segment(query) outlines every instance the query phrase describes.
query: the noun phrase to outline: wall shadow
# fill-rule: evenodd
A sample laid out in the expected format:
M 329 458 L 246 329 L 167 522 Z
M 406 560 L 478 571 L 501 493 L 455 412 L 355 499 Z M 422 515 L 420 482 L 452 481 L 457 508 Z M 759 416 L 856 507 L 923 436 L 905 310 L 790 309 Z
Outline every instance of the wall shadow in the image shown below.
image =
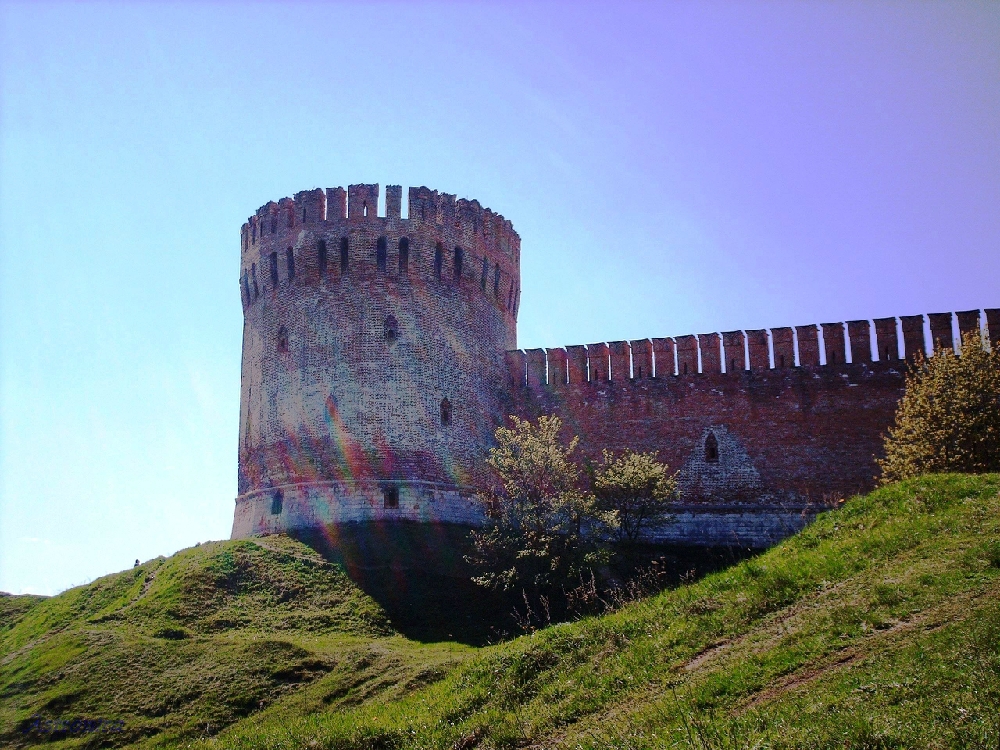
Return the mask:
M 515 596 L 487 590 L 471 582 L 472 570 L 464 559 L 472 547 L 467 526 L 396 521 L 343 525 L 325 530 L 302 530 L 289 534 L 314 549 L 326 559 L 343 567 L 353 582 L 381 605 L 395 629 L 407 638 L 421 642 L 453 641 L 475 646 L 498 642 L 522 634 L 513 611 L 522 604 L 519 594 Z M 757 552 L 746 548 L 645 545 L 634 548 L 626 560 L 620 561 L 612 573 L 626 578 L 631 570 L 657 562 L 663 589 L 691 581 L 737 562 Z

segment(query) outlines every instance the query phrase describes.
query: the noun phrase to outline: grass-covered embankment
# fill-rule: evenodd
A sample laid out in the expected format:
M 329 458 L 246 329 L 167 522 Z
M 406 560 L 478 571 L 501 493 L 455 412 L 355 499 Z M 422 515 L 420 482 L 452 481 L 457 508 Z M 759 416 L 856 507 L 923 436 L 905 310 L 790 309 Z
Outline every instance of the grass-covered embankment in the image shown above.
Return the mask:
M 123 745 L 144 740 L 153 745 L 212 733 L 285 697 L 301 713 L 360 703 L 383 691 L 399 693 L 437 678 L 468 650 L 454 645 L 420 646 L 396 635 L 380 607 L 351 582 L 345 573 L 306 546 L 282 536 L 256 541 L 214 542 L 194 547 L 51 597 L 0 597 L 0 747 L 17 747 L 41 742 L 53 747 Z
M 1000 737 L 1000 476 L 941 475 L 900 483 L 851 501 L 764 555 L 605 616 L 557 626 L 482 651 L 436 683 L 400 697 L 386 694 L 355 708 L 305 714 L 281 701 L 205 743 L 205 748 L 453 748 L 547 746 L 555 747 L 998 748 Z

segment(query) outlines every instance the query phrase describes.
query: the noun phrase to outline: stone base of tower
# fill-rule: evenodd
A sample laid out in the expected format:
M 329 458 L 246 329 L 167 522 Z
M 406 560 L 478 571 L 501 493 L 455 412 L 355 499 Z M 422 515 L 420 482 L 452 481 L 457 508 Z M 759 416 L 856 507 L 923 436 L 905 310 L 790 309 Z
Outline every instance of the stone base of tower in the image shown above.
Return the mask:
M 237 497 L 231 538 L 236 539 L 337 525 L 381 521 L 404 521 L 428 523 L 447 523 L 473 527 L 481 525 L 484 519 L 482 508 L 475 498 L 473 488 L 437 483 L 416 481 L 329 481 L 292 484 L 255 491 Z

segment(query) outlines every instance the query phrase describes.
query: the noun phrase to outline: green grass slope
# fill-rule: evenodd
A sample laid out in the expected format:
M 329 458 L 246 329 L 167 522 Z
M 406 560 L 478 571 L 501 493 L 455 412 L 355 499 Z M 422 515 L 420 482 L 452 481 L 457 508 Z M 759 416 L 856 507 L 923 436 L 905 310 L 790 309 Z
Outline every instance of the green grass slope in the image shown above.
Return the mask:
M 283 536 L 256 541 L 215 542 L 187 549 L 50 598 L 0 596 L 0 747 L 15 747 L 44 743 L 52 747 L 81 747 L 172 744 L 189 737 L 210 736 L 237 720 L 284 698 L 294 697 L 302 712 L 360 703 L 386 690 L 395 695 L 437 678 L 468 650 L 452 645 L 421 647 L 395 635 L 382 609 L 351 582 L 340 567 L 330 564 L 308 547 Z
M 1000 476 L 941 475 L 898 484 L 852 500 L 765 554 L 606 616 L 560 625 L 480 651 L 434 684 L 406 693 L 381 693 L 364 703 L 325 710 L 281 700 L 197 746 L 214 749 L 560 747 L 583 748 L 999 748 L 1000 736 Z

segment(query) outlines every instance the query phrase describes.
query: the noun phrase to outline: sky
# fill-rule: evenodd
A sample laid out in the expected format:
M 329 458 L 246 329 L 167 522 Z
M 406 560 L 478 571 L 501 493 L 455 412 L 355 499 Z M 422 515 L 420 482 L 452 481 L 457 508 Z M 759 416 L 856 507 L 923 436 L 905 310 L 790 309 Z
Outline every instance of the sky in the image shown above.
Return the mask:
M 230 535 L 236 485 L 242 313 L 238 288 L 240 226 L 260 205 L 301 190 L 361 183 L 422 185 L 479 201 L 510 219 L 522 238 L 519 346 L 542 347 L 1000 306 L 1000 2 L 878 2 L 340 3 L 11 3 L 0 0 L 0 591 L 50 594 L 193 544 Z

